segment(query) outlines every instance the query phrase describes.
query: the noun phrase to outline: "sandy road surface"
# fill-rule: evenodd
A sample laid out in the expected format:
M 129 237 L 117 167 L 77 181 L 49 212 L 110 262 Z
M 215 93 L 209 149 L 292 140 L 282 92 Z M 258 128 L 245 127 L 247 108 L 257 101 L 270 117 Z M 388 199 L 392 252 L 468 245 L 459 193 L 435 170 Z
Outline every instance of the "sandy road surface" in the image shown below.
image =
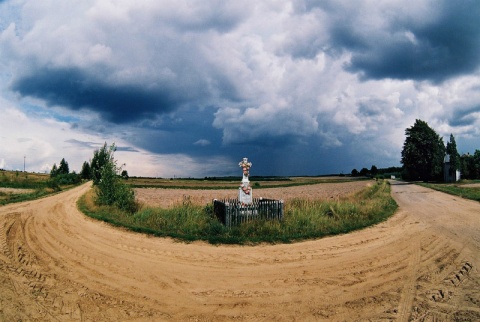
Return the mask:
M 0 321 L 142 321 L 146 320 L 221 321 L 229 320 L 292 321 L 322 320 L 327 321 L 409 321 L 480 321 L 480 204 L 412 185 L 395 184 L 393 188 L 393 195 L 400 205 L 399 211 L 387 222 L 355 233 L 288 245 L 271 245 L 251 247 L 213 246 L 201 243 L 185 244 L 123 231 L 84 217 L 76 208 L 75 200 L 90 187 L 85 185 L 52 197 L 30 202 L 0 207 Z

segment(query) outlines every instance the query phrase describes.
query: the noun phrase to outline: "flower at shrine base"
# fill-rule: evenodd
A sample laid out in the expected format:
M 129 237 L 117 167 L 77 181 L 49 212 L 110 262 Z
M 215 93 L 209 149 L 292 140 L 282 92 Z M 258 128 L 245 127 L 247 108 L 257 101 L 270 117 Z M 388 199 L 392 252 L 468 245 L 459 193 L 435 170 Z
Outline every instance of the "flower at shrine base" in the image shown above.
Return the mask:
M 242 184 L 240 186 L 243 192 L 248 195 L 249 193 L 250 195 L 251 189 L 250 185 L 246 185 L 246 186 Z

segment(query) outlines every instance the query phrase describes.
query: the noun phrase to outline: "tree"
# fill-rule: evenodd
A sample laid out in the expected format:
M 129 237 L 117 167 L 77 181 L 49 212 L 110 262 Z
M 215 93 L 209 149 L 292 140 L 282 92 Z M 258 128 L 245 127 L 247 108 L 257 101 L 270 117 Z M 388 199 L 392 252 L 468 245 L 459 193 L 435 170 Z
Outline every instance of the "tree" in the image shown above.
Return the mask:
M 367 168 L 362 168 L 360 171 L 360 175 L 363 176 L 367 176 L 369 171 L 368 170 Z
M 129 178 L 129 176 L 127 170 L 123 170 L 121 173 L 121 177 L 126 180 L 130 179 Z
M 351 175 L 354 177 L 359 175 L 359 173 L 357 169 L 353 169 L 351 172 Z
M 90 169 L 91 178 L 94 185 L 98 185 L 101 179 L 102 175 L 102 170 L 105 165 L 110 161 L 110 157 L 116 149 L 114 143 L 110 149 L 115 149 L 110 151 L 107 146 L 106 141 L 104 145 L 101 149 L 94 151 L 94 155 L 91 162 Z
M 69 174 L 70 171 L 69 170 L 68 161 L 67 163 L 63 157 L 58 168 L 58 174 Z
M 476 179 L 480 179 L 480 150 L 476 150 L 473 156 L 473 162 L 474 178 Z
M 50 176 L 51 178 L 55 177 L 58 173 L 58 169 L 56 163 L 54 163 L 50 172 Z
M 373 178 L 374 177 L 378 174 L 378 168 L 374 165 L 372 165 L 370 171 L 370 172 Z
M 474 171 L 473 156 L 468 153 L 461 155 L 460 158 L 460 170 L 462 174 L 462 178 L 467 179 L 474 179 Z
M 57 190 L 60 190 L 60 185 L 73 185 L 77 184 L 81 182 L 81 177 L 73 171 L 74 172 L 70 173 L 68 163 L 63 157 L 58 168 L 55 162 L 50 172 L 50 177 L 51 179 L 49 183 L 51 187 Z
M 122 182 L 118 173 L 122 171 L 121 167 L 117 167 L 117 162 L 114 158 L 115 146 L 113 143 L 107 151 L 105 142 L 104 149 L 98 153 L 102 153 L 102 160 L 106 161 L 99 170 L 100 172 L 100 178 L 98 181 L 96 190 L 97 198 L 97 203 L 100 205 L 115 206 L 122 210 L 132 213 L 138 209 L 138 204 L 136 203 L 133 189 Z M 95 151 L 94 156 L 95 157 L 97 151 Z
M 446 148 L 446 152 L 450 157 L 450 165 L 449 174 L 451 175 L 455 173 L 456 171 L 460 169 L 460 158 L 459 154 L 457 150 L 455 139 L 453 135 L 451 133 L 449 142 L 447 142 Z
M 405 130 L 406 138 L 401 154 L 401 162 L 404 166 L 407 174 L 410 179 L 428 181 L 433 178 L 439 179 L 441 177 L 443 169 L 443 162 L 445 154 L 445 147 L 442 138 L 424 121 L 417 119 L 413 126 Z
M 85 161 L 82 166 L 82 171 L 81 169 L 80 175 L 82 179 L 88 180 L 92 179 L 91 176 L 91 170 L 89 162 Z
M 81 180 L 80 176 L 73 171 L 71 174 L 69 171 L 69 167 L 67 163 L 63 157 L 58 168 L 56 164 L 54 164 L 50 173 L 50 177 L 52 178 L 52 184 L 57 187 L 60 185 L 65 185 L 78 184 Z

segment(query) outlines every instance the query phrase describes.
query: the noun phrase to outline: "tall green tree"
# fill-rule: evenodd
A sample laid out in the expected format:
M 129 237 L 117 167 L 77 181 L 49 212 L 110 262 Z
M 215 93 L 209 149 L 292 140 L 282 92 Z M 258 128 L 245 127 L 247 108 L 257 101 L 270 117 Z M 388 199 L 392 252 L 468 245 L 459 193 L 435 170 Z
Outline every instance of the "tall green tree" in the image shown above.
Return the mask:
M 462 174 L 462 178 L 467 179 L 474 179 L 474 171 L 473 160 L 473 156 L 468 153 L 467 154 L 463 154 L 460 158 L 460 170 Z
M 456 170 L 460 170 L 460 156 L 457 150 L 456 142 L 454 137 L 452 133 L 450 136 L 449 142 L 447 142 L 446 148 L 446 152 L 450 157 L 450 165 L 449 174 L 452 175 Z
M 102 148 L 94 151 L 94 155 L 91 162 L 90 169 L 91 178 L 94 185 L 98 185 L 102 177 L 102 170 L 105 165 L 110 161 L 110 157 L 116 149 L 114 143 L 110 149 L 107 147 L 107 143 L 105 142 Z
M 473 164 L 474 178 L 476 179 L 480 179 L 480 150 L 476 149 L 474 154 L 473 157 Z
M 82 169 L 80 173 L 80 176 L 82 179 L 89 180 L 91 179 L 91 171 L 89 162 L 85 161 L 82 166 Z
M 68 161 L 67 163 L 63 157 L 58 168 L 58 174 L 69 174 L 69 168 Z
M 443 171 L 443 162 L 445 154 L 445 147 L 442 138 L 424 121 L 417 119 L 412 127 L 405 130 L 406 137 L 401 154 L 401 163 L 403 164 L 409 179 L 428 181 L 432 179 L 437 179 L 441 178 Z

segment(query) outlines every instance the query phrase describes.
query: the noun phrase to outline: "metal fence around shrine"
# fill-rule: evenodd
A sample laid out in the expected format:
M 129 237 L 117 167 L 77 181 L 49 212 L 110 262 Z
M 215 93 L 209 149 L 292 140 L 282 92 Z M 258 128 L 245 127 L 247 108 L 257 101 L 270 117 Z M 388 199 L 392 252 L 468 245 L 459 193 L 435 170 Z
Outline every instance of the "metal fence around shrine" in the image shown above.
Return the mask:
M 217 218 L 228 228 L 247 222 L 254 220 L 283 220 L 284 210 L 284 204 L 283 200 L 279 200 L 258 198 L 254 198 L 251 204 L 245 204 L 240 202 L 236 199 L 226 199 L 220 200 L 214 199 L 213 204 L 214 212 Z

